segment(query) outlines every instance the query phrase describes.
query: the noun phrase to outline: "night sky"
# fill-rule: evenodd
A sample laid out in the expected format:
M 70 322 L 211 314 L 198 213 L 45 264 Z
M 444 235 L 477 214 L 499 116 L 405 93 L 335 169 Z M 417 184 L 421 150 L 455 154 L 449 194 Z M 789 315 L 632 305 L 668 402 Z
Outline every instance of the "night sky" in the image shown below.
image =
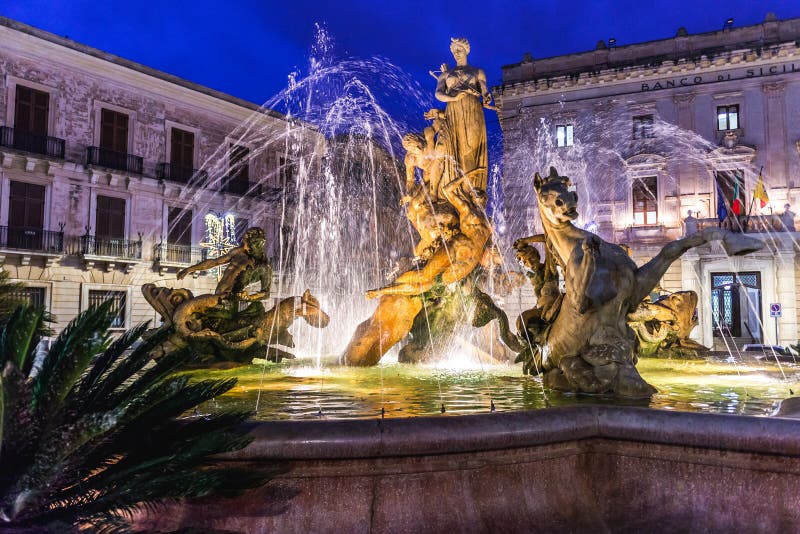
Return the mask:
M 449 51 L 449 36 L 466 36 L 472 45 L 469 63 L 484 68 L 492 86 L 500 83 L 502 65 L 518 62 L 526 51 L 539 58 L 594 49 L 597 41 L 615 37 L 618 45 L 672 37 L 681 25 L 691 33 L 720 30 L 726 18 L 733 17 L 737 26 L 759 23 L 770 10 L 780 18 L 800 17 L 800 0 L 706 0 L 530 1 L 438 2 L 355 0 L 339 2 L 316 0 L 245 0 L 180 2 L 118 1 L 89 2 L 81 0 L 7 0 L 0 3 L 0 14 L 259 104 L 285 87 L 290 71 L 308 71 L 308 58 L 318 23 L 324 26 L 334 41 L 336 54 L 342 57 L 386 57 L 406 72 L 433 95 L 434 80 L 426 73 L 443 62 L 453 63 Z

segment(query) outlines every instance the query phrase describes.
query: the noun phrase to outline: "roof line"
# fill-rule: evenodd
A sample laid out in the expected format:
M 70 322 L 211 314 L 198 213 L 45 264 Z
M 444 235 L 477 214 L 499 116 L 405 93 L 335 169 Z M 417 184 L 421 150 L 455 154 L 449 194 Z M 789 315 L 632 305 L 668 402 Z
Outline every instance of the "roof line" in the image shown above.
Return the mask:
M 265 108 L 257 104 L 185 79 L 121 57 L 26 24 L 9 18 L 0 16 L 0 25 L 75 51 L 100 59 L 185 88 L 253 111 L 262 113 L 278 119 L 287 120 L 286 115 L 269 108 Z
M 746 26 L 735 27 L 728 30 L 714 30 L 705 32 L 693 33 L 682 36 L 677 35 L 660 39 L 656 39 L 614 46 L 615 49 L 619 49 L 675 40 L 680 37 L 683 38 L 708 35 L 725 32 L 728 33 L 734 33 L 749 28 L 761 26 L 770 20 L 757 23 Z M 533 59 L 533 62 L 542 61 L 594 53 L 599 49 L 595 48 L 576 52 Z M 522 65 L 525 60 L 507 64 L 501 66 L 501 70 Z M 786 19 L 777 19 L 771 22 L 777 22 L 782 23 L 800 19 L 800 17 L 793 17 Z M 612 50 L 609 48 L 604 48 L 600 50 Z

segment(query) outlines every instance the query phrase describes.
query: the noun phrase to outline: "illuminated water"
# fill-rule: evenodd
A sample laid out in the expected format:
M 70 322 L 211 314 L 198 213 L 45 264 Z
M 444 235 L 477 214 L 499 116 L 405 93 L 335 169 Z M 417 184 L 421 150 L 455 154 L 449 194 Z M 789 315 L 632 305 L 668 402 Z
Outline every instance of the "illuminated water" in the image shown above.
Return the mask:
M 783 363 L 784 379 L 778 364 L 752 361 L 745 365 L 719 360 L 678 360 L 644 359 L 638 366 L 642 376 L 660 391 L 649 401 L 627 401 L 587 395 L 578 396 L 542 390 L 540 378 L 523 377 L 519 366 L 486 366 L 476 369 L 464 370 L 391 364 L 373 368 L 357 369 L 328 365 L 321 368 L 307 366 L 307 362 L 258 365 L 223 371 L 201 371 L 194 376 L 205 378 L 237 377 L 239 381 L 235 389 L 202 408 L 209 411 L 222 406 L 254 410 L 254 419 L 263 420 L 287 419 L 335 419 L 380 417 L 382 409 L 385 417 L 410 417 L 442 414 L 442 404 L 446 415 L 459 415 L 491 412 L 493 404 L 496 411 L 526 410 L 585 403 L 608 403 L 647 406 L 657 409 L 770 416 L 783 398 L 791 396 L 791 390 L 800 392 L 800 365 Z

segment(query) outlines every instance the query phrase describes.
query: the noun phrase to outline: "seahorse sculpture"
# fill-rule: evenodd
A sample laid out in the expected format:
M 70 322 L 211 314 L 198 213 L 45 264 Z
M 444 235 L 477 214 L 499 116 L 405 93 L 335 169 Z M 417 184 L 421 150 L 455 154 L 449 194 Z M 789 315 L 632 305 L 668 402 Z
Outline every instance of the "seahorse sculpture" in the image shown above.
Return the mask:
M 668 244 L 650 261 L 638 268 L 622 246 L 607 242 L 595 234 L 576 227 L 572 222 L 577 216 L 577 194 L 570 190 L 570 180 L 551 167 L 549 175 L 543 178 L 537 173 L 533 182 L 545 235 L 516 240 L 515 249 L 527 246 L 533 242 L 544 242 L 547 257 L 544 287 L 552 286 L 556 271 L 551 265 L 559 265 L 563 274 L 566 291 L 560 299 L 548 300 L 548 309 L 534 315 L 520 335 L 530 342 L 526 366 L 533 372 L 542 373 L 545 385 L 554 389 L 590 393 L 609 393 L 630 397 L 648 397 L 657 391 L 639 375 L 636 366 L 640 349 L 636 335 L 627 322 L 627 318 L 658 283 L 671 264 L 689 249 L 720 239 L 728 255 L 743 255 L 763 248 L 763 242 L 752 237 L 715 228 L 710 228 Z

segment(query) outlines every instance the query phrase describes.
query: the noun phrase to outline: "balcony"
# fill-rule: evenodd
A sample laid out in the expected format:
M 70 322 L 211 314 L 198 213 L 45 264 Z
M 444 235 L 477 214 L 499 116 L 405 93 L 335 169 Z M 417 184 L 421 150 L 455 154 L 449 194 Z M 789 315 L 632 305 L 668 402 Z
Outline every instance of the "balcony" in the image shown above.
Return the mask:
M 0 263 L 3 263 L 9 253 L 20 257 L 22 266 L 29 265 L 32 257 L 42 257 L 45 261 L 45 267 L 49 267 L 52 262 L 64 253 L 64 232 L 48 231 L 40 228 L 0 226 Z
M 185 184 L 190 183 L 202 184 L 206 183 L 208 179 L 207 171 L 177 166 L 164 162 L 160 162 L 156 168 L 156 178 Z
M 208 249 L 192 247 L 187 245 L 181 245 L 161 243 L 154 246 L 154 266 L 163 275 L 171 268 L 181 268 L 198 263 L 208 258 Z
M 730 229 L 736 232 L 741 231 L 747 233 L 762 233 L 785 232 L 786 230 L 780 219 L 779 215 L 775 214 L 771 215 L 741 216 L 738 221 L 730 216 L 722 225 L 717 218 L 710 218 L 698 219 L 698 231 L 711 227 L 721 227 Z
M 0 129 L 0 146 L 12 148 L 22 151 L 31 153 L 40 154 L 55 158 L 63 159 L 65 155 L 65 140 L 58 138 L 23 131 L 3 125 Z
M 142 240 L 134 241 L 126 239 L 107 238 L 85 235 L 80 237 L 80 252 L 84 259 L 87 268 L 93 268 L 98 261 L 106 264 L 106 268 L 109 272 L 118 264 L 124 265 L 126 272 L 130 272 L 135 264 L 142 260 Z
M 109 168 L 138 174 L 142 174 L 143 170 L 143 157 L 114 151 L 98 147 L 87 147 L 87 165 L 97 165 Z

